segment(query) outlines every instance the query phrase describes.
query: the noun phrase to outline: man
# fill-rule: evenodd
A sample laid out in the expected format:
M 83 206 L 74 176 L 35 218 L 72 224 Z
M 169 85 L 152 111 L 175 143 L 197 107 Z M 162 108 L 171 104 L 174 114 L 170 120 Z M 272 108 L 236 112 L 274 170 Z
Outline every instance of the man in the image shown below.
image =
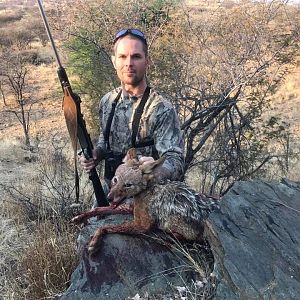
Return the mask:
M 135 147 L 140 158 L 145 163 L 152 161 L 163 155 L 167 156 L 166 160 L 157 172 L 158 180 L 166 179 L 175 180 L 182 180 L 184 171 L 183 146 L 183 139 L 177 114 L 170 101 L 155 89 L 148 87 L 146 79 L 146 71 L 149 64 L 147 41 L 145 35 L 137 29 L 123 29 L 117 33 L 114 40 L 112 61 L 121 82 L 121 87 L 108 93 L 101 99 L 99 108 L 101 133 L 92 159 L 86 160 L 82 155 L 80 159 L 81 165 L 88 172 L 98 164 L 100 160 L 105 159 L 105 177 L 108 181 L 113 177 L 115 169 L 121 162 L 129 148 Z M 136 114 L 138 110 L 142 112 Z

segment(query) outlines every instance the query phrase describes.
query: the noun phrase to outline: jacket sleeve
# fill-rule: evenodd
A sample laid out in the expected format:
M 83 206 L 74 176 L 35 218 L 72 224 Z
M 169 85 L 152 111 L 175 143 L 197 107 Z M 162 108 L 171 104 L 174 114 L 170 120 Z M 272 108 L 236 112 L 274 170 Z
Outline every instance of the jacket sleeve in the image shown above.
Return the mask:
M 166 159 L 161 169 L 165 172 L 164 176 L 171 180 L 182 180 L 184 173 L 184 144 L 183 135 L 180 127 L 180 123 L 176 112 L 173 106 L 164 107 L 164 108 L 160 110 L 162 112 L 157 113 L 156 118 L 156 124 L 154 130 L 154 141 L 156 149 L 158 152 L 159 156 L 165 155 Z

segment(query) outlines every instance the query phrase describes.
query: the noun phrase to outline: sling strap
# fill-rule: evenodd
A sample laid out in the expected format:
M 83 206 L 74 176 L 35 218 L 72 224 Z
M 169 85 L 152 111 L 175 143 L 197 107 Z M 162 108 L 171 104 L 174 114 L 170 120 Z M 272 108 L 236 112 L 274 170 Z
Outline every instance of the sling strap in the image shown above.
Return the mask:
M 104 139 L 106 146 L 106 150 L 110 150 L 109 139 L 109 138 L 111 127 L 112 122 L 115 111 L 116 106 L 120 98 L 122 93 L 122 89 L 121 89 L 118 94 L 116 98 L 114 100 L 112 104 L 112 108 L 109 115 L 106 126 L 104 135 Z
M 145 105 L 149 97 L 150 93 L 150 88 L 148 85 L 138 106 L 135 111 L 134 114 L 132 126 L 132 132 L 131 143 L 133 148 L 143 147 L 146 146 L 150 145 L 154 145 L 154 140 L 152 139 L 148 141 L 137 143 L 136 144 L 136 139 L 140 122 L 141 117 L 143 113 Z
M 148 85 L 138 106 L 135 111 L 134 114 L 132 126 L 132 134 L 131 141 L 132 147 L 136 148 L 155 145 L 154 144 L 154 140 L 152 139 L 145 141 L 144 141 L 137 143 L 136 140 L 137 135 L 141 117 L 142 116 L 145 105 L 149 97 L 150 93 L 150 88 Z M 107 150 L 110 150 L 109 139 L 109 138 L 111 127 L 112 122 L 115 111 L 116 106 L 121 96 L 122 92 L 122 90 L 120 90 L 120 91 L 115 99 L 112 104 L 112 108 L 109 115 L 106 126 L 104 136 L 104 140 L 106 144 Z
M 67 127 L 71 140 L 73 150 L 74 162 L 75 191 L 76 203 L 80 202 L 79 201 L 79 176 L 77 168 L 77 144 L 78 118 L 78 114 L 77 107 L 71 95 L 71 92 L 69 87 L 64 87 L 63 108 L 65 118 Z

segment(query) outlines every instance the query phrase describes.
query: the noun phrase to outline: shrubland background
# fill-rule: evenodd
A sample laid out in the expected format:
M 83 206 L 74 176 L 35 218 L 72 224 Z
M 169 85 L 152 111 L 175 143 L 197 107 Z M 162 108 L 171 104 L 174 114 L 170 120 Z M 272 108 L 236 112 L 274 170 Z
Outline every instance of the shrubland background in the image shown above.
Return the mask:
M 147 34 L 152 64 L 148 71 L 150 85 L 158 87 L 171 97 L 180 117 L 186 140 L 186 179 L 196 190 L 212 194 L 224 194 L 235 181 L 256 179 L 277 180 L 283 177 L 299 181 L 300 88 L 299 83 L 299 6 L 285 1 L 133 1 L 103 1 L 43 1 L 62 61 L 68 72 L 73 88 L 82 97 L 82 109 L 93 139 L 98 137 L 97 109 L 99 97 L 119 84 L 110 60 L 112 36 L 121 28 L 138 27 Z M 53 298 L 67 287 L 69 278 L 77 263 L 75 251 L 76 229 L 67 223 L 73 214 L 90 206 L 92 190 L 83 174 L 79 206 L 74 206 L 74 189 L 72 168 L 72 153 L 61 109 L 62 92 L 56 74 L 56 64 L 35 1 L 0 1 L 0 138 L 1 142 L 0 159 L 1 218 L 0 225 L 0 294 L 5 299 L 36 299 Z

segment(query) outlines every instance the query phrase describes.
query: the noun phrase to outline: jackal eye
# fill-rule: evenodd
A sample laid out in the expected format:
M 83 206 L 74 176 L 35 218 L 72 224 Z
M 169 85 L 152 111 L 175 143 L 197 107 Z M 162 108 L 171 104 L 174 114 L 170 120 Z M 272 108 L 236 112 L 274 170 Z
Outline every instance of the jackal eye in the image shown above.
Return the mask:
M 126 188 L 129 188 L 133 186 L 133 184 L 129 183 L 128 183 L 124 184 L 125 189 Z
M 114 176 L 111 181 L 113 185 L 114 184 L 117 184 L 118 181 L 118 177 L 116 176 Z

